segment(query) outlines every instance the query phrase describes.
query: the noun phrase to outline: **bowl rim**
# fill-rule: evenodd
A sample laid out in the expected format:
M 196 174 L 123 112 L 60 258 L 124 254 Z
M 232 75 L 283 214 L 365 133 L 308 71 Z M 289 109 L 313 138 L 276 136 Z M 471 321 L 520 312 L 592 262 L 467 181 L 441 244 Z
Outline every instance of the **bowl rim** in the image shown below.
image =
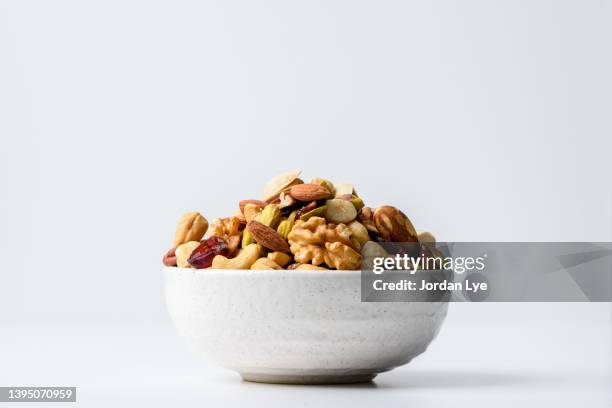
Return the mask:
M 208 274 L 212 273 L 217 274 L 227 274 L 240 275 L 245 274 L 252 275 L 256 274 L 261 275 L 261 274 L 296 275 L 353 275 L 360 274 L 362 270 L 337 270 L 333 269 L 321 270 L 309 270 L 305 269 L 301 270 L 293 269 L 259 269 L 255 270 L 247 269 L 218 269 L 208 268 L 204 269 L 190 268 L 186 268 L 175 266 L 167 266 L 163 265 L 163 270 L 169 273 L 176 272 L 186 273 L 191 272 L 194 274 Z
M 175 266 L 167 266 L 163 265 L 162 268 L 167 274 L 176 273 L 186 273 L 190 272 L 194 275 L 198 274 L 203 276 L 208 274 L 221 275 L 295 275 L 335 276 L 360 276 L 362 270 L 339 270 L 333 269 L 317 270 L 301 269 L 303 270 L 291 269 L 259 269 L 255 270 L 247 269 L 218 269 L 208 268 L 204 269 L 190 268 L 186 268 Z M 422 274 L 443 273 L 445 270 L 417 270 L 412 276 L 417 276 Z

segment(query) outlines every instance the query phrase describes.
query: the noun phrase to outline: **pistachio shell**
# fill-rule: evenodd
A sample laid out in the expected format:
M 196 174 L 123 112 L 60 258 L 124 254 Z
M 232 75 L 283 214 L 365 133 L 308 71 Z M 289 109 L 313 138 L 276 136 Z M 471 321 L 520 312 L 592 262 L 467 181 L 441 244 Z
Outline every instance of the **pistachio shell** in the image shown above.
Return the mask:
M 263 190 L 264 202 L 274 198 L 276 196 L 298 178 L 301 173 L 301 169 L 297 171 L 292 171 L 283 173 L 276 176 L 269 180 L 265 185 Z

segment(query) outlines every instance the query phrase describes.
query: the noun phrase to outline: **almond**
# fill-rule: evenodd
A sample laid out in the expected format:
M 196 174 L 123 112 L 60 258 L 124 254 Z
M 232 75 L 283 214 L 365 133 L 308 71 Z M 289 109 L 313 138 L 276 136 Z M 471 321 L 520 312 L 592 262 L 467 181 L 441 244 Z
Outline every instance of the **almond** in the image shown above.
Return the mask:
M 256 242 L 273 251 L 284 252 L 289 252 L 289 246 L 279 233 L 272 228 L 265 225 L 260 222 L 253 220 L 247 224 L 246 228 Z
M 290 195 L 294 198 L 299 201 L 303 201 L 307 202 L 330 198 L 332 193 L 326 188 L 320 185 L 316 184 L 299 184 L 291 187 L 290 191 Z

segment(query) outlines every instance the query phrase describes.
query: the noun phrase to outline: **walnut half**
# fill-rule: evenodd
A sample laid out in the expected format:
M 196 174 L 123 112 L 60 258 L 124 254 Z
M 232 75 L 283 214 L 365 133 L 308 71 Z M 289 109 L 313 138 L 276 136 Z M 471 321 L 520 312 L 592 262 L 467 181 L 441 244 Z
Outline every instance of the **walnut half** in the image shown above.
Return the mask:
M 343 224 L 338 224 L 326 223 L 325 219 L 321 217 L 312 217 L 306 221 L 297 221 L 288 236 L 291 251 L 294 255 L 295 260 L 299 263 L 303 264 L 310 263 L 314 265 L 320 265 L 324 263 L 331 267 L 344 270 L 353 269 L 358 269 L 361 261 L 361 256 L 355 249 L 351 240 L 351 229 Z
M 241 225 L 239 217 L 228 217 L 221 219 L 214 219 L 211 223 L 206 234 L 209 237 L 216 236 L 224 239 L 227 243 L 230 256 L 235 254 L 241 241 L 241 230 L 240 232 Z

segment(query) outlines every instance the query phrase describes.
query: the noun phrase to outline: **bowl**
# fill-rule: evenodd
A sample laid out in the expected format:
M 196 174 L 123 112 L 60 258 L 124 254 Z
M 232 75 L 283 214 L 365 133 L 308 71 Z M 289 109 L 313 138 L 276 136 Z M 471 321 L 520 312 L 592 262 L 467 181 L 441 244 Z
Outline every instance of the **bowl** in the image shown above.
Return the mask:
M 180 336 L 184 338 L 194 351 L 241 375 L 244 380 L 269 383 L 314 384 L 369 382 L 378 374 L 407 363 L 424 351 L 436 336 L 447 313 L 448 302 L 361 302 L 360 271 L 266 270 L 220 270 L 165 267 L 165 292 L 168 311 Z

